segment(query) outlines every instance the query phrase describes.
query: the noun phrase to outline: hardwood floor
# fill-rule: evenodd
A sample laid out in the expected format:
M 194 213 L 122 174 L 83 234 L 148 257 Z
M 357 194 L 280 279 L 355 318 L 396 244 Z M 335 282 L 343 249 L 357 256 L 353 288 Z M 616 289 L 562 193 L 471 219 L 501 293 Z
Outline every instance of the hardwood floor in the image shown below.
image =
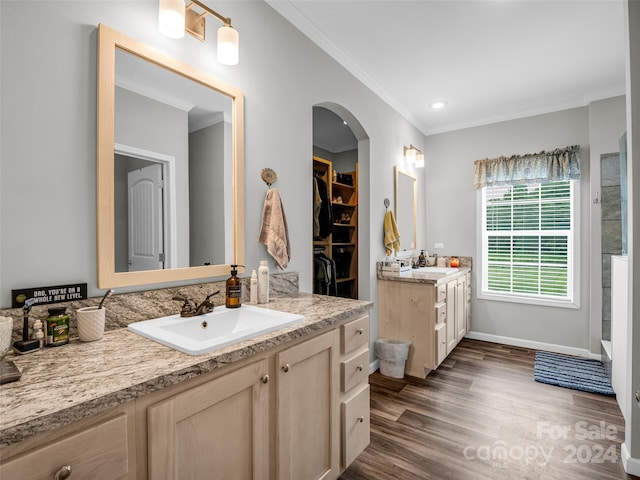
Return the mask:
M 409 377 L 397 380 L 384 377 L 378 371 L 370 376 L 371 390 L 371 443 L 342 476 L 341 480 L 366 479 L 466 479 L 548 479 L 575 480 L 638 479 L 625 473 L 620 458 L 620 446 L 624 439 L 624 421 L 614 398 L 542 384 L 532 380 L 535 350 L 464 339 L 439 368 L 424 379 Z

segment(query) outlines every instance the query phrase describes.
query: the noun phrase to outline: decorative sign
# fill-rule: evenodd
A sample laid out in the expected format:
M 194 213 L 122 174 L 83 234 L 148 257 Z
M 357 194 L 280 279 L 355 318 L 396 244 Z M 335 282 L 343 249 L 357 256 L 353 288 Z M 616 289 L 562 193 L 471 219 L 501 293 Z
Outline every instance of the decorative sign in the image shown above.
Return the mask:
M 25 300 L 33 297 L 35 301 L 34 305 L 41 305 L 69 301 L 87 299 L 87 283 L 79 283 L 73 284 L 48 287 L 40 287 L 21 289 L 12 289 L 12 308 L 19 308 L 23 307 Z

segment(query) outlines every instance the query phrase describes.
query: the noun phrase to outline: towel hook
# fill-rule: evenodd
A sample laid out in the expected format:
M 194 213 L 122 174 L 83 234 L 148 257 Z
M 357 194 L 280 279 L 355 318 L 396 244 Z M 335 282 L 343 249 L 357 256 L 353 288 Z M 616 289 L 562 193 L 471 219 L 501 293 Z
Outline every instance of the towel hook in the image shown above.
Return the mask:
M 264 168 L 261 173 L 261 177 L 268 187 L 269 189 L 273 183 L 275 183 L 277 179 L 277 175 L 275 171 L 270 168 Z
M 390 202 L 388 198 L 385 198 L 384 201 L 385 209 L 389 209 L 388 208 L 390 204 Z

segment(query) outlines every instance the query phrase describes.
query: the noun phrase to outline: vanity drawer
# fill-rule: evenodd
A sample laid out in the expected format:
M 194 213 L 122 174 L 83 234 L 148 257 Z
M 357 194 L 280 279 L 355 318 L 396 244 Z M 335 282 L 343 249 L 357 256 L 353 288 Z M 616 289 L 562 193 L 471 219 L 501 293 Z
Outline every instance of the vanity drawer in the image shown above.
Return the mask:
M 368 370 L 369 350 L 367 349 L 351 357 L 346 359 L 341 362 L 341 388 L 343 393 L 347 392 L 356 386 L 367 382 L 368 374 Z
M 370 441 L 370 398 L 369 385 L 365 385 L 359 392 L 349 399 L 343 402 L 341 406 L 342 422 L 342 463 L 344 467 L 350 465 L 359 454 L 366 448 Z
M 436 302 L 434 303 L 441 303 L 446 301 L 446 285 L 442 284 L 444 285 L 438 285 L 436 288 Z
M 440 323 L 436 325 L 435 331 L 436 333 L 435 337 L 436 343 L 436 351 L 437 359 L 436 364 L 440 365 L 447 355 L 446 332 L 447 323 Z
M 436 324 L 443 323 L 446 321 L 447 313 L 446 303 L 443 303 L 435 306 L 436 320 Z
M 0 466 L 0 478 L 7 479 L 35 480 L 53 477 L 63 466 L 69 465 L 72 469 L 73 478 L 98 480 L 103 479 L 108 480 L 127 478 L 129 463 L 127 437 L 127 418 L 124 413 L 116 417 L 48 444 L 40 448 L 36 448 L 11 460 L 5 461 Z
M 341 335 L 340 334 L 341 352 L 342 355 L 347 354 L 364 345 L 368 345 L 369 341 L 369 318 L 368 315 L 341 325 L 340 329 Z

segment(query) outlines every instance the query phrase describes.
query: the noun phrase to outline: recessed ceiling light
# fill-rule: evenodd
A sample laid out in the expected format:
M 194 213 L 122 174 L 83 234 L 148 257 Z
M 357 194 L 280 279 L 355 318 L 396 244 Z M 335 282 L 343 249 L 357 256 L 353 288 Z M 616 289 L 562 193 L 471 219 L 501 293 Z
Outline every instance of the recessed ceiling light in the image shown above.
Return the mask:
M 438 110 L 444 108 L 447 104 L 447 102 L 443 100 L 437 100 L 439 101 L 435 101 L 429 104 L 429 108 L 436 110 Z

